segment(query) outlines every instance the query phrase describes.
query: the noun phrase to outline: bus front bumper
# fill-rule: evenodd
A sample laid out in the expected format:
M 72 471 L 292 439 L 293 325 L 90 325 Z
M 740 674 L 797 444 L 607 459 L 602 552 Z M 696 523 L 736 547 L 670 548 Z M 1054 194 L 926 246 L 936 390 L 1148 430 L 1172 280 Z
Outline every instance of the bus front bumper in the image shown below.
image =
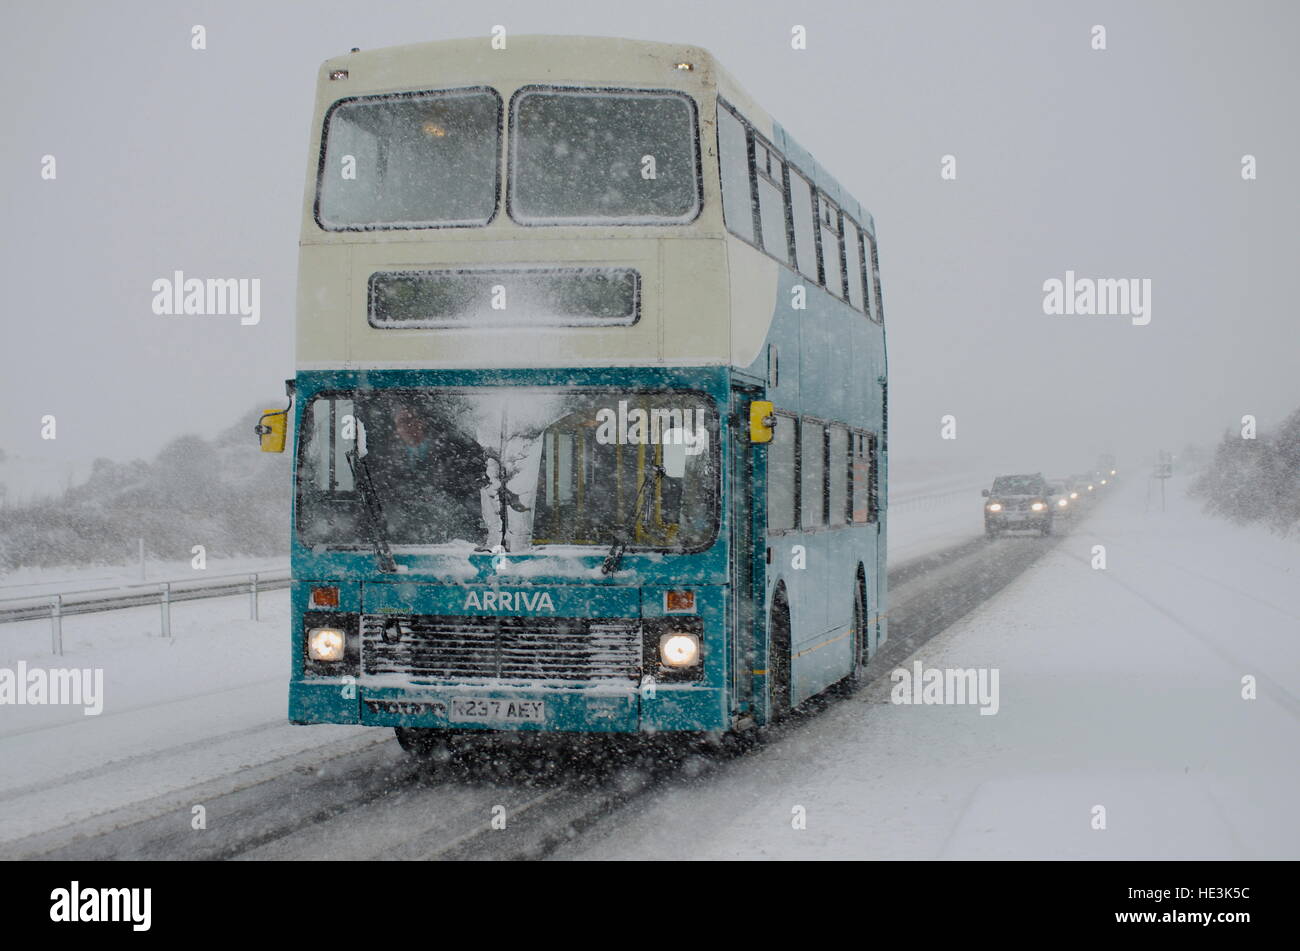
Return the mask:
M 723 731 L 731 727 L 723 689 L 692 683 L 660 683 L 646 690 L 631 682 L 591 684 L 581 686 L 526 684 L 519 685 L 377 684 L 330 678 L 313 678 L 290 682 L 289 721 L 299 724 L 326 723 L 435 729 L 455 731 L 584 732 L 634 733 Z

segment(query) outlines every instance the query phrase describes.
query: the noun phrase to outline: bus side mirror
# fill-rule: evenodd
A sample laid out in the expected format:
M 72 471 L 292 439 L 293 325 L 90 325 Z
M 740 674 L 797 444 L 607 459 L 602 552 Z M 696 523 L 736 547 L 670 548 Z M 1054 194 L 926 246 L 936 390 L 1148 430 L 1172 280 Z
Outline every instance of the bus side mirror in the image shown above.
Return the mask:
M 749 435 L 751 443 L 760 444 L 771 442 L 773 438 L 773 431 L 776 424 L 774 404 L 769 401 L 754 400 L 750 403 L 749 422 Z
M 264 411 L 255 430 L 260 439 L 259 449 L 263 452 L 281 453 L 285 451 L 287 428 L 287 410 L 277 409 L 270 409 Z

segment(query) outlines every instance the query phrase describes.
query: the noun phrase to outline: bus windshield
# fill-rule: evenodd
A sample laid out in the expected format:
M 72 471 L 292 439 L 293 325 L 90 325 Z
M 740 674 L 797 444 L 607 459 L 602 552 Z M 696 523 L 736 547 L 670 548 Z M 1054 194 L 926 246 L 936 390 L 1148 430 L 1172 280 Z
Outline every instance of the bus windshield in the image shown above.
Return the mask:
M 327 115 L 319 184 L 317 216 L 322 227 L 332 230 L 484 225 L 494 216 L 497 201 L 501 105 L 499 94 L 489 89 L 466 89 L 339 100 Z
M 621 538 L 628 547 L 679 552 L 700 550 L 711 544 L 717 530 L 719 479 L 716 408 L 708 397 L 687 391 L 597 392 L 590 390 L 518 387 L 462 389 L 360 389 L 319 395 L 304 408 L 298 470 L 298 533 L 304 545 L 351 548 L 370 545 L 373 517 L 392 549 L 446 545 L 512 551 L 555 545 L 603 546 Z M 663 471 L 665 447 L 676 443 L 685 457 L 685 473 L 677 479 Z
M 694 101 L 680 93 L 633 90 L 557 89 L 543 87 L 522 89 L 513 99 L 511 123 L 510 208 L 512 217 L 524 223 L 682 223 L 694 219 L 699 209 Z

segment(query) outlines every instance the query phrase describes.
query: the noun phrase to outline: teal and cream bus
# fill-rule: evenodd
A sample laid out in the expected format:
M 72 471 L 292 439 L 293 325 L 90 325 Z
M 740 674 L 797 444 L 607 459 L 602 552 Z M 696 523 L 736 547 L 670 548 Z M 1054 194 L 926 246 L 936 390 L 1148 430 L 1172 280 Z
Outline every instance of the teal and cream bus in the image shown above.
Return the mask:
M 259 426 L 264 450 L 294 450 L 291 721 L 392 726 L 408 750 L 448 732 L 501 731 L 717 733 L 764 723 L 859 671 L 885 638 L 886 354 L 874 224 L 868 213 L 701 48 L 608 38 L 511 37 L 503 50 L 484 37 L 354 53 L 325 62 L 320 70 L 302 222 L 293 409 L 268 412 Z

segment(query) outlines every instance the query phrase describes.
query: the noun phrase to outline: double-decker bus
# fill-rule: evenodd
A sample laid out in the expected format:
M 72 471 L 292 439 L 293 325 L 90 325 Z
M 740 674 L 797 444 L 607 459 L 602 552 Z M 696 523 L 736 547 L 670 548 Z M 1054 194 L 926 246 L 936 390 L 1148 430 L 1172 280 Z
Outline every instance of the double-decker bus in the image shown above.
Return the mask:
M 703 50 L 696 47 L 601 38 L 514 36 L 502 50 L 479 38 L 350 53 L 321 67 L 303 205 L 293 409 L 267 412 L 259 426 L 264 450 L 294 446 L 291 722 L 393 726 L 407 750 L 458 731 L 719 733 L 765 723 L 859 670 L 885 638 L 886 352 L 874 224 L 869 214 Z

